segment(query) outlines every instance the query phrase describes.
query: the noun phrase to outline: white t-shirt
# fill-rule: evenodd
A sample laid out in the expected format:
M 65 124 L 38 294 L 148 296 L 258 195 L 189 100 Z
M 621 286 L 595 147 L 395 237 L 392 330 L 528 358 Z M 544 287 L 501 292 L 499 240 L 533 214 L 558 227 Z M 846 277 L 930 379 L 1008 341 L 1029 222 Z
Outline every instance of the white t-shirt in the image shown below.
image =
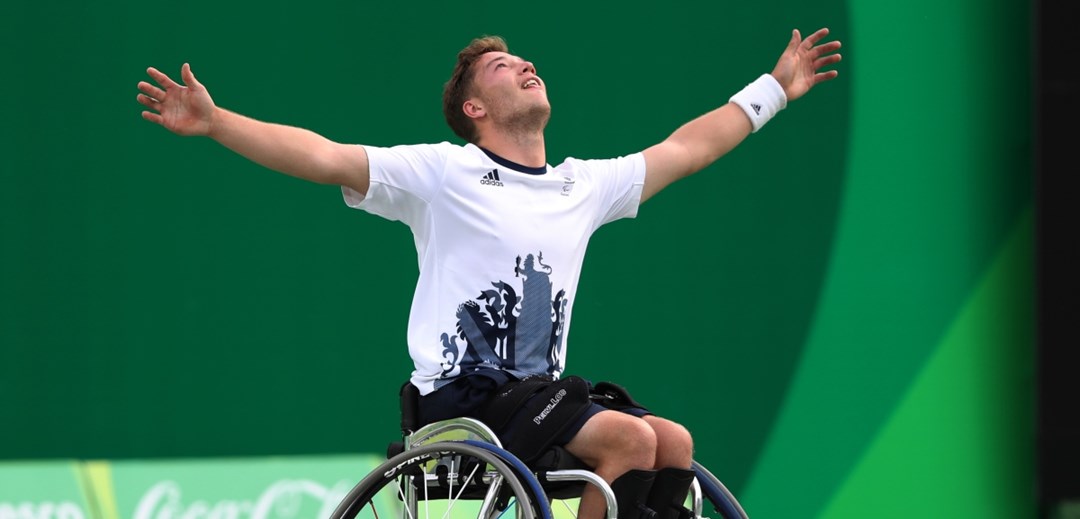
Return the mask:
M 347 205 L 408 225 L 413 232 L 420 271 L 409 316 L 407 342 L 415 367 L 410 381 L 425 395 L 460 375 L 477 369 L 498 368 L 519 377 L 538 374 L 560 376 L 565 366 L 566 345 L 575 295 L 588 241 L 595 230 L 608 221 L 636 216 L 644 181 L 646 164 L 641 153 L 605 160 L 567 159 L 556 167 L 527 168 L 489 154 L 473 144 L 461 146 L 446 142 L 438 143 L 388 147 L 365 146 L 370 164 L 370 185 L 366 197 L 349 188 L 341 188 Z

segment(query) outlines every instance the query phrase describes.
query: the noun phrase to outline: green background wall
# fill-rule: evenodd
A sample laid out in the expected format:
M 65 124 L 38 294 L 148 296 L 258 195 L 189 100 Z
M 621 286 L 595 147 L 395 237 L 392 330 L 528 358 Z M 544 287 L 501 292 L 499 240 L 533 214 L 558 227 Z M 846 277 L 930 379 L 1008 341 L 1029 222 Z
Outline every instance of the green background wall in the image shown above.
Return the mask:
M 440 92 L 457 50 L 478 34 L 502 34 L 515 52 L 535 62 L 554 106 L 548 137 L 549 162 L 620 155 L 646 148 L 771 68 L 792 30 L 828 26 L 844 44 L 840 78 L 813 91 L 719 162 L 645 204 L 637 219 L 614 222 L 595 236 L 578 297 L 568 372 L 623 382 L 659 413 L 684 421 L 697 438 L 699 459 L 727 483 L 754 518 L 908 516 L 914 500 L 933 517 L 1033 517 L 1033 328 L 1030 7 L 1025 1 L 998 1 L 658 3 L 317 2 L 39 3 L 20 0 L 0 20 L 0 115 L 0 425 L 0 459 L 186 457 L 378 452 L 397 434 L 396 390 L 412 368 L 402 341 L 417 262 L 407 228 L 345 207 L 336 187 L 310 184 L 261 169 L 208 140 L 180 138 L 140 119 L 135 86 L 153 65 L 175 77 L 186 60 L 220 105 L 260 119 L 308 127 L 337 140 L 375 145 L 456 140 L 440 117 Z

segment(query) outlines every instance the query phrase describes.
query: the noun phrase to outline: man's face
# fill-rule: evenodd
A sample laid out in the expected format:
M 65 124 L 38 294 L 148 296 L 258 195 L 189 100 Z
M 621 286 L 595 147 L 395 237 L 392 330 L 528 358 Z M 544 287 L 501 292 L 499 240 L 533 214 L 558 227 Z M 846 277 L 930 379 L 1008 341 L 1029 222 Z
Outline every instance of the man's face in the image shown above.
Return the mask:
M 476 95 L 489 116 L 496 122 L 511 121 L 521 122 L 532 121 L 545 124 L 550 114 L 550 106 L 543 81 L 536 74 L 536 70 L 533 64 L 519 57 L 503 52 L 490 52 L 483 55 L 474 66 L 478 67 L 473 80 Z

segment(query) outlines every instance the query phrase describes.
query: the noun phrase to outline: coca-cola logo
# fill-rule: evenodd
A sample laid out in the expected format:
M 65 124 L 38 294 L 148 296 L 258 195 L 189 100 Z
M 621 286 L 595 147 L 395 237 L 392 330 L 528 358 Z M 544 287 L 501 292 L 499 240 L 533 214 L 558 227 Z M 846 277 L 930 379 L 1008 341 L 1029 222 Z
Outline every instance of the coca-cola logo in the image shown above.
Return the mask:
M 85 519 L 86 515 L 80 506 L 70 501 L 53 502 L 45 501 L 41 502 L 22 502 L 16 503 L 0 502 L 0 519 Z
M 180 485 L 176 481 L 159 481 L 146 491 L 138 502 L 133 519 L 259 519 L 313 517 L 328 517 L 352 487 L 350 483 L 342 481 L 329 488 L 317 482 L 308 480 L 280 480 L 270 485 L 259 495 L 251 499 L 225 499 L 214 501 L 199 499 L 185 501 Z

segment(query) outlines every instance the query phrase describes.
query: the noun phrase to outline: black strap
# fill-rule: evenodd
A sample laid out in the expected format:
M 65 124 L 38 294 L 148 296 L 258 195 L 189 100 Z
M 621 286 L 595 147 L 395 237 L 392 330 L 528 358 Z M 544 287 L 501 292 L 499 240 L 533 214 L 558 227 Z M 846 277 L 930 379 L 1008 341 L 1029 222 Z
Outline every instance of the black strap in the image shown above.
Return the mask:
M 694 470 L 669 467 L 658 471 L 645 505 L 657 513 L 657 519 L 683 519 L 692 517 L 692 513 L 683 506 L 696 474 Z
M 628 391 L 622 386 L 609 381 L 604 381 L 595 384 L 592 388 L 590 398 L 598 404 L 613 410 L 622 410 L 632 408 L 639 408 L 647 411 L 647 409 L 632 398 Z
M 618 519 L 656 519 L 657 513 L 648 507 L 645 502 L 646 498 L 650 493 L 656 477 L 656 470 L 648 470 L 632 469 L 615 479 L 610 486 L 615 498 L 618 510 Z

